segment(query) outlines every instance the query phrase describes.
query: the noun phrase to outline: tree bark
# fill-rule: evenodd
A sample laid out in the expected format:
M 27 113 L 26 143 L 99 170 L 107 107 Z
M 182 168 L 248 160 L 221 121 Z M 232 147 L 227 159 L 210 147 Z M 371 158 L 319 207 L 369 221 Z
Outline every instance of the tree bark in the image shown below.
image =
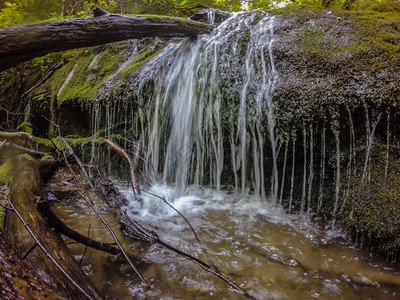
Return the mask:
M 42 186 L 42 182 L 38 166 L 38 162 L 21 159 L 17 159 L 14 171 L 12 190 L 12 202 L 15 208 L 19 213 L 46 250 L 68 274 L 74 281 L 79 283 L 82 288 L 91 299 L 101 299 L 96 289 L 86 277 L 75 261 L 71 253 L 64 243 L 60 235 L 54 231 L 41 216 L 36 208 L 35 202 L 43 200 Z M 46 282 L 52 283 L 55 289 L 62 290 L 65 297 L 76 299 L 87 299 L 76 288 L 71 282 L 67 280 L 54 264 L 48 258 L 45 253 L 36 247 L 26 258 L 27 263 L 35 267 L 35 271 L 43 277 L 47 277 Z M 21 257 L 30 249 L 35 242 L 27 231 L 24 224 L 11 212 L 7 215 L 7 226 L 6 231 L 10 241 Z
M 0 232 L 0 299 L 16 299 L 20 300 L 27 299 L 45 299 L 49 300 L 56 299 L 62 299 L 62 297 L 57 295 L 57 291 L 53 289 L 41 280 L 39 276 L 35 277 L 32 273 L 29 273 L 29 266 L 25 264 L 25 262 L 20 260 L 15 253 L 10 244 L 6 242 L 2 234 Z
M 128 16 L 111 14 L 106 13 L 100 16 L 87 19 L 78 18 L 59 20 L 14 26 L 0 29 L 0 38 L 1 42 L 0 51 L 0 71 L 4 70 L 22 62 L 53 52 L 62 51 L 77 48 L 94 46 L 129 39 L 149 37 L 185 37 L 194 36 L 201 33 L 210 33 L 211 27 L 206 24 L 186 19 L 167 17 Z

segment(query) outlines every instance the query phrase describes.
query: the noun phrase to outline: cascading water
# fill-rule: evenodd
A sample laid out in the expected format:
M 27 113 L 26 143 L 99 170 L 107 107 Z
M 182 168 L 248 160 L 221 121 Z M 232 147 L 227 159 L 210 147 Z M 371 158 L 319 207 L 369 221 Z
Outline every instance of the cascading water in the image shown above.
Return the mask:
M 151 80 L 156 88 L 146 100 L 148 104 L 140 122 L 138 113 L 130 123 L 140 123 L 134 129 L 142 150 L 146 149 L 145 156 L 152 169 L 162 173 L 161 179 L 164 184 L 174 186 L 178 195 L 184 194 L 189 184 L 206 184 L 214 187 L 219 191 L 223 183 L 222 177 L 224 172 L 234 173 L 241 181 L 235 181 L 235 189 L 240 189 L 245 196 L 250 190 L 255 194 L 265 198 L 266 194 L 264 162 L 265 162 L 265 138 L 269 139 L 272 167 L 269 192 L 271 200 L 276 201 L 278 196 L 278 169 L 277 165 L 278 147 L 278 139 L 275 132 L 274 106 L 272 100 L 272 95 L 277 77 L 273 59 L 273 28 L 274 18 L 261 11 L 236 14 L 224 22 L 209 36 L 199 36 L 196 42 L 190 40 L 169 44 L 166 49 L 143 68 L 138 78 L 139 86 L 136 94 L 139 99 Z M 234 150 L 229 157 L 224 150 L 225 144 L 233 143 Z M 230 137 L 223 129 L 230 122 L 234 139 L 230 141 Z M 230 75 L 233 69 L 237 73 L 233 79 Z M 225 170 L 231 161 L 231 170 Z M 115 117 L 107 114 L 107 120 Z

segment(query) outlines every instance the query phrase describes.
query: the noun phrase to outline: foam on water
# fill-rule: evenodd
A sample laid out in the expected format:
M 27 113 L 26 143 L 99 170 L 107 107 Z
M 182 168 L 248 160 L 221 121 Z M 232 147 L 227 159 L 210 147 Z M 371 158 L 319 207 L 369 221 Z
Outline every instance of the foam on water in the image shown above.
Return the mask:
M 369 253 L 359 249 L 345 239 L 342 233 L 335 229 L 317 227 L 306 212 L 299 214 L 287 214 L 280 205 L 255 196 L 243 196 L 241 192 L 235 193 L 221 191 L 199 186 L 190 185 L 184 195 L 177 193 L 176 188 L 157 183 L 150 187 L 149 192 L 163 197 L 184 215 L 192 225 L 202 243 L 197 242 L 187 223 L 173 210 L 155 196 L 143 192 L 142 202 L 134 198 L 130 189 L 120 186 L 121 191 L 129 200 L 128 210 L 131 216 L 147 228 L 155 230 L 161 239 L 183 251 L 210 262 L 224 272 L 231 274 L 239 285 L 246 288 L 255 299 L 266 299 L 277 297 L 281 299 L 331 299 L 339 297 L 346 299 L 363 299 L 367 296 L 379 297 L 386 295 L 383 299 L 395 299 L 396 293 L 393 287 L 400 286 L 398 275 L 391 265 L 371 258 Z M 146 258 L 161 265 L 161 269 L 155 265 L 153 271 L 147 271 L 161 286 L 167 280 L 178 280 L 182 284 L 220 296 L 225 287 L 218 287 L 221 283 L 206 276 L 189 262 L 182 262 L 184 269 L 176 265 L 176 261 L 156 246 L 150 248 L 146 254 Z M 168 289 L 159 293 L 185 298 L 188 294 L 181 294 Z M 163 272 L 167 273 L 170 279 L 159 278 Z
M 233 224 L 245 226 L 246 223 L 250 224 L 249 228 L 261 217 L 266 219 L 268 223 L 280 225 L 287 225 L 298 231 L 311 237 L 317 235 L 317 226 L 311 222 L 308 215 L 304 214 L 287 214 L 281 205 L 258 197 L 223 191 L 217 191 L 210 188 L 195 185 L 189 186 L 185 195 L 176 192 L 176 188 L 159 183 L 156 183 L 150 187 L 148 191 L 143 193 L 140 199 L 134 197 L 130 188 L 124 187 L 120 184 L 119 187 L 123 195 L 129 200 L 128 211 L 133 217 L 151 226 L 151 224 L 157 224 L 156 228 L 161 228 L 167 232 L 173 229 L 188 227 L 181 217 L 160 198 L 163 198 L 186 217 L 190 222 L 204 226 L 214 227 L 210 220 L 207 220 L 207 215 L 211 213 L 218 212 L 223 213 L 226 220 Z M 327 236 L 330 240 L 342 235 L 339 231 L 331 230 Z

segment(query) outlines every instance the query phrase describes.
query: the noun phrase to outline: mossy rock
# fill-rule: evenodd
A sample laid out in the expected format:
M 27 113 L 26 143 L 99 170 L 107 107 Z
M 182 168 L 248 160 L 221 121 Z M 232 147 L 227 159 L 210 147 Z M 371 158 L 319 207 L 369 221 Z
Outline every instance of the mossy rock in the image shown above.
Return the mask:
M 356 183 L 350 193 L 348 203 L 343 213 L 339 218 L 339 224 L 351 232 L 354 237 L 358 236 L 359 239 L 370 247 L 386 253 L 390 256 L 396 258 L 400 253 L 400 159 L 390 162 L 391 169 L 386 179 L 384 176 L 384 169 L 381 164 L 374 164 L 370 175 L 371 180 L 361 185 Z M 359 176 L 353 180 L 359 182 Z

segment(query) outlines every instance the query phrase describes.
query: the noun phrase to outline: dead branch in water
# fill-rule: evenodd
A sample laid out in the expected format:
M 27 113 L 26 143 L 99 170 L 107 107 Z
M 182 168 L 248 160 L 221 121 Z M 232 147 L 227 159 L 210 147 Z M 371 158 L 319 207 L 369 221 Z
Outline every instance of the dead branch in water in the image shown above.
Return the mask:
M 37 203 L 37 206 L 39 211 L 50 225 L 60 233 L 69 238 L 88 247 L 106 252 L 115 255 L 122 254 L 122 251 L 118 248 L 114 247 L 109 244 L 97 241 L 92 239 L 87 236 L 81 234 L 68 226 L 62 221 L 58 217 L 50 208 L 50 205 L 45 201 Z M 138 259 L 131 254 L 127 255 L 132 259 L 138 261 Z
M 156 243 L 189 260 L 207 272 L 212 274 L 219 278 L 225 282 L 230 286 L 237 292 L 241 294 L 250 299 L 255 299 L 241 288 L 225 275 L 215 266 L 211 266 L 204 262 L 200 259 L 182 251 L 167 243 L 163 241 L 156 235 L 148 231 L 141 226 L 135 221 L 124 211 L 126 217 L 129 221 L 135 231 L 139 232 L 147 236 L 152 242 Z
M 135 195 L 140 195 L 142 191 L 146 193 L 156 197 L 160 199 L 180 216 L 183 218 L 183 219 L 188 225 L 193 233 L 196 240 L 201 244 L 203 244 L 202 243 L 198 237 L 198 236 L 193 227 L 187 218 L 178 210 L 163 197 L 147 191 L 141 190 L 139 186 L 137 177 L 136 172 L 136 168 L 131 157 L 128 154 L 125 149 L 124 149 L 112 141 L 108 139 L 103 139 L 106 144 L 107 144 L 119 154 L 125 158 L 128 162 L 130 167 L 131 182 L 133 191 Z
M 182 256 L 191 261 L 206 271 L 216 276 L 230 285 L 234 290 L 248 298 L 254 298 L 242 289 L 226 276 L 219 271 L 218 268 L 213 265 L 211 266 L 199 259 L 174 247 L 167 243 L 163 241 L 156 235 L 145 229 L 136 222 L 129 216 L 125 209 L 124 214 L 129 221 L 132 225 L 133 229 L 140 235 L 145 237 L 146 239 L 161 245 L 174 252 Z M 138 181 L 136 176 L 135 167 L 131 158 L 124 149 L 108 139 L 104 139 L 104 142 L 114 149 L 118 153 L 124 157 L 128 162 L 130 166 L 131 174 L 131 178 L 134 192 L 135 194 L 135 190 L 140 191 L 139 185 L 137 183 Z M 176 208 L 165 200 L 164 198 L 149 192 L 148 193 L 161 199 L 165 203 L 179 214 L 185 221 L 190 227 L 190 228 L 194 234 L 196 240 L 202 244 L 199 239 L 191 224 L 183 214 L 179 212 Z
M 139 184 L 136 173 L 136 168 L 134 163 L 132 159 L 124 149 L 115 143 L 108 139 L 104 139 L 102 140 L 119 154 L 129 163 L 130 171 L 130 176 L 134 195 L 140 195 L 141 193 L 140 187 Z
M 81 258 L 78 264 L 81 265 L 86 255 L 88 247 L 89 246 L 85 245 L 85 248 Z M 88 229 L 87 236 L 89 239 L 90 234 L 91 224 L 89 224 Z

